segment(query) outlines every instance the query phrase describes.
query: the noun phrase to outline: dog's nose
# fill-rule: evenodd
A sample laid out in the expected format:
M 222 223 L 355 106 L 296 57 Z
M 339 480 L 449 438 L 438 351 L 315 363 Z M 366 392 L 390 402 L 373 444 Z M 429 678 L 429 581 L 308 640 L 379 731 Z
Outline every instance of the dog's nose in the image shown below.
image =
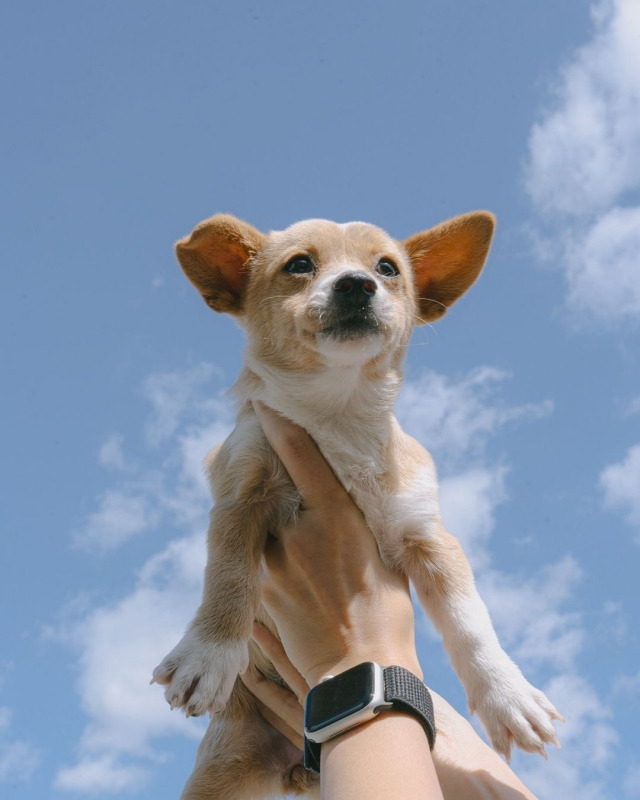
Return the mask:
M 336 280 L 333 286 L 333 290 L 342 298 L 350 303 L 359 303 L 366 302 L 377 292 L 377 283 L 371 276 L 366 273 L 355 272 L 345 274 Z

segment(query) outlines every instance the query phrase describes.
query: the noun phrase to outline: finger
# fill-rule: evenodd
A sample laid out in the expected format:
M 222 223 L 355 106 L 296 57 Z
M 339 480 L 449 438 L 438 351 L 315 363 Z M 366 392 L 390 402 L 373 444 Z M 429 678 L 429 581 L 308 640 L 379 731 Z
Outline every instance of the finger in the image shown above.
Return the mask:
M 310 436 L 301 428 L 266 406 L 256 401 L 253 405 L 266 437 L 304 498 L 305 508 L 316 507 L 329 500 L 333 502 L 348 496 Z
M 297 670 L 288 657 L 280 640 L 267 628 L 259 623 L 254 621 L 252 637 L 264 654 L 273 664 L 278 672 L 297 697 L 301 706 L 303 704 L 309 691 L 309 687 L 303 676 Z
M 252 670 L 248 670 L 239 677 L 245 685 L 259 701 L 265 705 L 275 716 L 279 722 L 275 727 L 284 733 L 280 726 L 285 725 L 300 737 L 303 729 L 304 715 L 302 707 L 294 693 L 276 684 L 260 675 L 256 675 Z

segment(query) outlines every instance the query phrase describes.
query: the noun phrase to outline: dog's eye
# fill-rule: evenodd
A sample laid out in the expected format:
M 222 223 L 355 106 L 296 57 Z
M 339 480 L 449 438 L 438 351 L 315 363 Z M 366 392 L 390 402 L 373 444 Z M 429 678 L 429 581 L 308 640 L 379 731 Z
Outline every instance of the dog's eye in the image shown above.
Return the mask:
M 395 264 L 391 259 L 387 258 L 381 258 L 376 266 L 376 271 L 381 275 L 385 277 L 394 277 L 398 275 L 399 271 Z
M 302 274 L 314 272 L 315 268 L 313 263 L 308 256 L 295 256 L 286 263 L 283 269 L 283 271 L 293 274 Z

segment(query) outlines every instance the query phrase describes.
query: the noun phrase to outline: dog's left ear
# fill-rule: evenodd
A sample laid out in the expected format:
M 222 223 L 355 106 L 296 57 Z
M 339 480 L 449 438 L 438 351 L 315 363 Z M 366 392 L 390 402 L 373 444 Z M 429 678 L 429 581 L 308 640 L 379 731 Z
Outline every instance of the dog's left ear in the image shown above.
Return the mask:
M 177 258 L 186 275 L 198 290 L 209 307 L 216 311 L 237 314 L 243 313 L 244 293 L 249 272 L 249 261 L 263 248 L 266 238 L 262 233 L 248 224 L 230 215 L 220 214 L 207 219 L 196 226 L 190 235 L 177 242 L 176 247 Z
M 408 238 L 403 243 L 412 262 L 418 307 L 419 324 L 435 321 L 444 315 L 450 306 L 467 291 L 479 275 L 487 257 L 495 226 L 495 218 L 490 212 L 478 211 L 456 217 Z

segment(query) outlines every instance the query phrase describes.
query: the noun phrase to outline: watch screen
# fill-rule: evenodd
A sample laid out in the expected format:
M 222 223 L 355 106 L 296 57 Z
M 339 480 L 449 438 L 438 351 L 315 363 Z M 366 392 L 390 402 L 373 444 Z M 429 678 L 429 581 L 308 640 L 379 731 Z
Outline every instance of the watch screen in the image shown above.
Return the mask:
M 306 706 L 305 727 L 311 732 L 325 727 L 329 724 L 348 716 L 366 707 L 372 699 L 374 691 L 373 678 L 373 665 L 369 663 L 363 663 L 323 683 L 318 684 L 309 695 Z

